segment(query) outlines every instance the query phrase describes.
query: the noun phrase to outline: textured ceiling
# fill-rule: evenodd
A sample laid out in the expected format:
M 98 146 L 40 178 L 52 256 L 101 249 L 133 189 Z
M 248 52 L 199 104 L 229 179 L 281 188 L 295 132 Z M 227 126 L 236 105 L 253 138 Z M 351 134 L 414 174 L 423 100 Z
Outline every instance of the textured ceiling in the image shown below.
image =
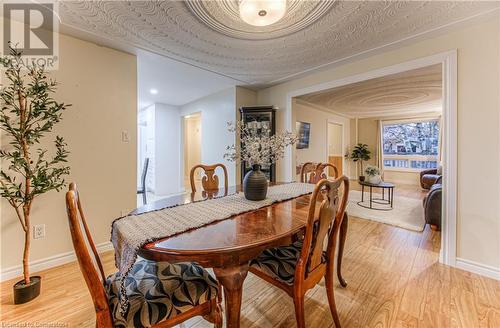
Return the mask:
M 281 21 L 266 27 L 254 27 L 243 22 L 238 18 L 237 0 L 204 1 L 200 0 L 182 1 L 60 1 L 59 9 L 63 26 L 108 40 L 110 44 L 122 43 L 154 52 L 238 80 L 244 84 L 260 86 L 284 81 L 296 75 L 336 61 L 450 24 L 487 11 L 499 6 L 498 2 L 433 1 L 429 2 L 411 1 L 312 1 L 288 0 L 286 16 Z
M 299 100 L 325 108 L 350 117 L 358 117 L 397 116 L 407 114 L 438 112 L 442 111 L 442 69 L 440 64 L 369 80 L 299 97 Z

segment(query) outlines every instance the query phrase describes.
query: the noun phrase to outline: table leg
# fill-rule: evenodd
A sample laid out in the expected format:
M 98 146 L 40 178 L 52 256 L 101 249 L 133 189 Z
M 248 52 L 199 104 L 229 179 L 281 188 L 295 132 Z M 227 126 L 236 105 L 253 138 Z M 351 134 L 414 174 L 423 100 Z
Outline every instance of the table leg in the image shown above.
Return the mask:
M 240 265 L 240 266 L 220 268 L 214 268 L 214 272 L 216 277 L 223 287 L 225 299 L 225 305 L 226 327 L 229 328 L 240 328 L 240 317 L 242 297 L 242 289 L 243 283 L 247 275 L 249 266 L 248 264 Z
M 385 200 L 385 188 L 381 188 L 382 190 L 382 200 Z
M 346 239 L 348 226 L 348 216 L 347 212 L 344 212 L 344 216 L 340 227 L 339 246 L 337 258 L 337 275 L 340 283 L 342 287 L 346 287 L 347 285 L 346 281 L 345 280 L 342 276 L 341 270 L 344 247 Z
M 362 197 L 361 202 L 364 202 L 364 185 L 362 185 Z
M 390 203 L 391 201 L 391 208 L 393 208 L 394 192 L 394 188 L 391 188 L 390 190 L 391 194 L 390 199 L 391 199 Z
M 372 186 L 370 186 L 370 209 L 372 209 Z

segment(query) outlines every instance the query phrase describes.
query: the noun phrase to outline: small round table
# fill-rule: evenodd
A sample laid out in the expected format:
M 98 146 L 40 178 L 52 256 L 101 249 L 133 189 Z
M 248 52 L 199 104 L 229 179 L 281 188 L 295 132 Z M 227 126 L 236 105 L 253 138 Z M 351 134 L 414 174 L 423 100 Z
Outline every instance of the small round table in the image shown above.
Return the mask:
M 362 187 L 361 196 L 361 201 L 356 203 L 360 206 L 368 209 L 388 211 L 393 209 L 394 191 L 395 185 L 391 183 L 383 181 L 377 184 L 373 184 L 365 181 L 358 181 Z M 369 206 L 364 205 L 364 190 L 365 186 L 369 188 Z M 380 188 L 382 191 L 382 198 L 373 198 L 373 188 Z M 386 208 L 376 207 L 373 206 L 374 203 L 384 205 L 390 205 L 390 208 Z M 385 189 L 387 189 L 388 197 L 389 198 L 385 199 Z

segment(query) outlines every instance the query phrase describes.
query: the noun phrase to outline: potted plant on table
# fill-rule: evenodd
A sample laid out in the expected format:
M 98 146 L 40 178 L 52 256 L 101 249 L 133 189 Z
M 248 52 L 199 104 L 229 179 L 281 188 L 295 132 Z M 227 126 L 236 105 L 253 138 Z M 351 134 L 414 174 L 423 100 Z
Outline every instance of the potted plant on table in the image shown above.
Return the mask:
M 236 161 L 241 160 L 247 162 L 252 166 L 252 170 L 245 175 L 243 182 L 243 190 L 246 198 L 250 200 L 261 200 L 265 199 L 267 194 L 268 182 L 266 176 L 261 170 L 261 164 L 271 164 L 284 157 L 285 148 L 296 143 L 298 139 L 295 135 L 288 131 L 271 135 L 265 126 L 259 135 L 254 133 L 241 121 L 236 124 L 228 122 L 228 131 L 237 133 L 241 140 L 241 149 L 237 150 L 234 144 L 226 148 L 227 151 L 223 157 L 230 161 Z
M 366 181 L 369 183 L 374 184 L 378 184 L 382 181 L 380 173 L 380 169 L 376 166 L 370 165 L 368 165 L 365 170 L 366 177 Z
M 358 143 L 354 148 L 351 153 L 349 158 L 355 162 L 359 162 L 361 167 L 361 174 L 359 177 L 359 181 L 364 181 L 365 179 L 363 168 L 363 162 L 371 159 L 371 153 L 368 148 L 367 144 Z
M 30 66 L 24 64 L 21 53 L 11 47 L 11 56 L 0 57 L 0 63 L 4 71 L 4 78 L 9 82 L 6 86 L 2 84 L 0 92 L 1 109 L 0 116 L 0 128 L 8 142 L 4 142 L 0 151 L 0 157 L 2 164 L 0 171 L 0 194 L 13 208 L 22 228 L 24 233 L 23 274 L 24 278 L 13 286 L 14 292 L 14 304 L 21 304 L 29 301 L 40 295 L 41 277 L 30 275 L 29 266 L 29 260 L 31 236 L 31 219 L 33 202 L 35 198 L 51 190 L 59 191 L 65 184 L 63 177 L 69 173 L 69 168 L 66 164 L 68 153 L 63 137 L 56 136 L 53 149 L 46 148 L 41 143 L 42 138 L 53 130 L 54 125 L 61 120 L 62 112 L 69 106 L 55 101 L 51 96 L 57 86 L 56 82 L 48 79 L 45 73 L 45 69 L 36 65 Z

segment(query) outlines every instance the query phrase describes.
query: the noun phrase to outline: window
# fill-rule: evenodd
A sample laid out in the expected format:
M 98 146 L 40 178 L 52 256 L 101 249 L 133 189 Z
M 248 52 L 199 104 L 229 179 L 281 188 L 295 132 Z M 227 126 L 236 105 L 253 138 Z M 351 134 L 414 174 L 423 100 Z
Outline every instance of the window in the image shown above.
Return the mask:
M 439 146 L 439 122 L 436 118 L 432 120 L 399 122 L 384 122 L 382 129 L 382 137 L 383 161 L 384 169 L 407 171 L 419 171 L 424 169 L 437 168 L 438 164 Z

